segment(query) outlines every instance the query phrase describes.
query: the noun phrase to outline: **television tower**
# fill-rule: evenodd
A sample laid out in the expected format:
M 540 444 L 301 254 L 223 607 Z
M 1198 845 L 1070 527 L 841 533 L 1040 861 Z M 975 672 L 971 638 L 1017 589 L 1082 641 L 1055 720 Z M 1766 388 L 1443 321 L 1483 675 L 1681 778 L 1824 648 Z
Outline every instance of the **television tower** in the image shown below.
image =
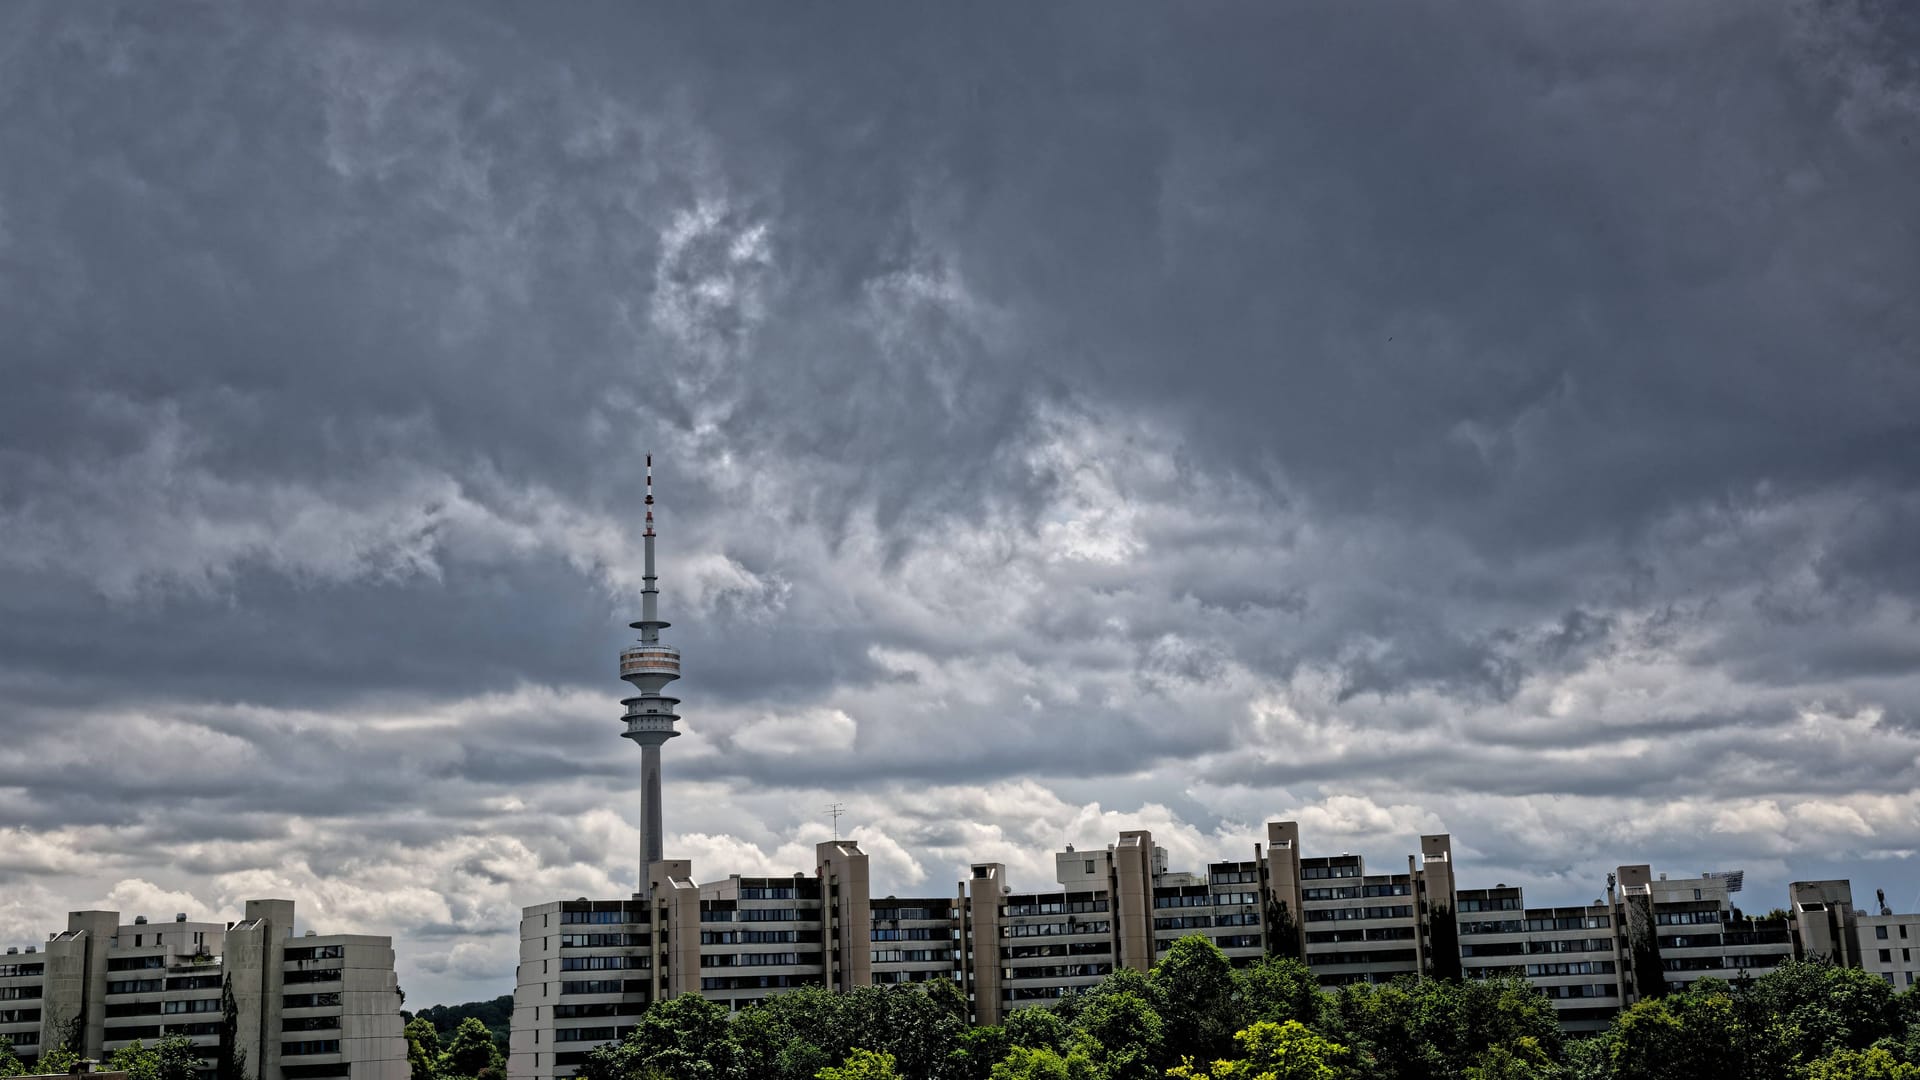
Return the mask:
M 661 745 L 679 733 L 675 728 L 677 698 L 663 696 L 660 691 L 681 676 L 678 650 L 659 641 L 659 631 L 671 625 L 658 619 L 651 461 L 651 454 L 646 455 L 646 479 L 642 618 L 629 625 L 640 632 L 639 642 L 624 649 L 620 656 L 620 677 L 631 684 L 638 693 L 621 701 L 626 708 L 624 738 L 631 739 L 643 749 L 643 801 L 638 892 L 644 896 L 649 891 L 647 867 L 663 858 L 661 770 Z

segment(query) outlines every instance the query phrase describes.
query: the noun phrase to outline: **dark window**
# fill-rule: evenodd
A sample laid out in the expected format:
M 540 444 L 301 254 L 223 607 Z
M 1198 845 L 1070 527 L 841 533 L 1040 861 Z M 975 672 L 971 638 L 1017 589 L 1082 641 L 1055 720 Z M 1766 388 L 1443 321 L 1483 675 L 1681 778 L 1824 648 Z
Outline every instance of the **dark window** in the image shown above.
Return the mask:
M 109 958 L 108 965 L 108 971 L 123 971 L 157 969 L 165 968 L 166 957 L 157 955 L 155 956 Z
M 285 972 L 283 976 L 283 983 L 304 983 L 338 981 L 341 977 L 341 968 L 315 968 L 313 969 L 298 969 Z

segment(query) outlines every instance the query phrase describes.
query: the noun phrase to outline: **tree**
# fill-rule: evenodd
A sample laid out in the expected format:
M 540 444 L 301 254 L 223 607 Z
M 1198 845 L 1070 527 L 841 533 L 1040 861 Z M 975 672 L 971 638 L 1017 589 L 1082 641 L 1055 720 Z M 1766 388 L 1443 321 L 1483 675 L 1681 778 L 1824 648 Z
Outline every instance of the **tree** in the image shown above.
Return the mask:
M 1883 1047 L 1875 1047 L 1864 1051 L 1843 1049 L 1814 1061 L 1805 1073 L 1806 1080 L 1920 1080 L 1920 1065 L 1901 1061 L 1891 1050 Z
M 0 1035 L 0 1077 L 15 1077 L 24 1075 L 25 1069 L 16 1055 L 11 1040 L 4 1035 Z
M 1739 1080 L 1747 1074 L 1739 1050 L 1739 1031 L 1731 999 L 1722 994 L 1693 988 L 1661 998 L 1643 999 L 1619 1015 L 1608 1034 L 1608 1063 L 1614 1075 L 1626 1080 Z
M 42 1074 L 68 1073 L 81 1059 L 81 1052 L 84 1047 L 84 1022 L 82 1017 L 76 1014 L 63 1022 L 58 1022 L 54 1025 L 60 1032 L 60 1037 L 51 1048 L 40 1055 L 35 1066 L 36 1072 Z
M 1078 1035 L 1073 1044 L 1074 1050 L 1083 1053 L 1099 1069 L 1102 1080 L 1143 1080 L 1158 1074 L 1164 1061 L 1164 1027 L 1159 1014 L 1146 996 L 1129 991 L 1097 992 L 1080 1013 L 1074 1026 Z
M 1890 986 L 1880 977 L 1862 970 L 1837 966 L 1827 961 L 1793 961 L 1751 982 L 1746 991 L 1752 1002 L 1752 1011 L 1766 1027 L 1764 1042 L 1780 1069 L 1803 1067 L 1838 1050 L 1865 1050 L 1881 1039 L 1904 1036 L 1907 1026 L 1901 1003 Z
M 949 988 L 939 983 L 884 987 L 860 987 L 843 994 L 813 987 L 782 994 L 741 1012 L 731 1029 L 742 1069 L 759 1080 L 810 1080 L 822 1069 L 844 1061 L 856 1047 L 892 1055 L 901 1073 L 921 1078 L 946 1073 L 981 1076 L 998 1053 L 987 1059 L 969 1058 L 966 1021 L 956 1013 Z
M 164 1035 L 152 1048 L 136 1041 L 114 1052 L 105 1063 L 108 1070 L 127 1073 L 130 1080 L 194 1080 L 196 1072 L 202 1065 L 198 1050 L 187 1036 L 179 1034 Z
M 817 1073 L 817 1080 L 902 1080 L 902 1074 L 896 1069 L 894 1055 L 855 1048 L 847 1058 L 842 1066 L 824 1068 Z
M 1557 1060 L 1560 1049 L 1559 1020 L 1550 1000 L 1523 978 L 1456 981 L 1403 978 L 1382 986 L 1355 985 L 1343 988 L 1333 999 L 1327 1024 L 1329 1036 L 1353 1050 L 1356 1069 L 1366 1076 L 1457 1080 L 1492 1047 L 1543 1054 L 1550 1063 Z
M 1450 905 L 1436 903 L 1430 906 L 1428 913 L 1428 961 L 1431 973 L 1435 978 L 1458 981 L 1464 976 L 1458 934 L 1457 914 Z
M 496 1042 L 505 1048 L 509 1045 L 513 1000 L 510 994 L 487 1000 L 467 1002 L 456 1005 L 434 1005 L 421 1010 L 416 1015 L 431 1022 L 444 1041 L 450 1040 L 465 1019 L 472 1017 L 480 1019 L 492 1034 Z
M 1302 960 L 1302 940 L 1298 923 L 1286 902 L 1270 896 L 1263 908 L 1263 934 L 1266 954 L 1269 958 Z
M 1057 1015 L 1042 1008 L 1025 1008 L 1012 1011 L 1006 1018 L 1003 1025 L 1010 1046 L 1059 1049 L 1066 1046 L 1071 1036 L 1071 1028 Z
M 417 1017 L 407 1023 L 403 1030 L 408 1046 L 408 1062 L 410 1070 L 410 1080 L 438 1080 L 442 1069 L 442 1049 L 437 1031 L 431 1022 L 423 1018 Z
M 957 1046 L 950 1057 L 945 1074 L 965 1080 L 987 1080 L 994 1066 L 1006 1058 L 1013 1046 L 1008 1030 L 1002 1026 L 972 1027 L 962 1033 Z M 1018 1011 L 1014 1015 L 1043 1010 L 1027 1009 Z
M 1312 1027 L 1319 1024 L 1328 999 L 1310 968 L 1298 959 L 1269 957 L 1236 972 L 1237 1012 L 1246 1027 L 1259 1021 L 1283 1022 L 1295 1019 Z
M 650 1070 L 670 1080 L 728 1080 L 741 1075 L 739 1049 L 733 1040 L 726 1006 L 706 1000 L 697 994 L 684 994 L 651 1004 L 634 1028 L 622 1041 L 603 1045 L 589 1052 L 577 1074 L 587 1080 L 634 1080 L 647 1075 Z
M 1167 1076 L 1176 1080 L 1343 1080 L 1356 1074 L 1345 1064 L 1350 1055 L 1346 1048 L 1317 1034 L 1299 1021 L 1289 1020 L 1283 1023 L 1259 1022 L 1235 1034 L 1241 1056 L 1236 1060 L 1216 1060 L 1209 1071 L 1197 1067 L 1190 1059 L 1168 1071 Z
M 1169 1060 L 1199 1059 L 1210 1060 L 1230 1054 L 1238 1027 L 1237 984 L 1231 964 L 1210 938 L 1195 934 L 1178 939 L 1153 966 L 1147 979 L 1164 1003 L 1160 1011 L 1166 1035 L 1165 1054 Z
M 1067 1054 L 1046 1048 L 1014 1047 L 1004 1060 L 995 1064 L 989 1074 L 990 1080 L 1105 1080 L 1107 1074 L 1098 1070 L 1086 1052 L 1078 1049 Z
M 1513 1046 L 1499 1045 L 1488 1047 L 1464 1072 L 1464 1080 L 1546 1080 L 1561 1075 L 1559 1070 L 1530 1036 Z
M 444 1054 L 443 1072 L 450 1077 L 480 1077 L 489 1071 L 504 1074 L 505 1060 L 491 1033 L 483 1021 L 475 1017 L 468 1017 L 462 1020 Z
M 228 973 L 222 984 L 221 1005 L 220 1040 L 215 1055 L 214 1080 L 245 1080 L 246 1066 L 246 1052 L 239 1044 L 238 1008 L 233 991 L 232 978 Z

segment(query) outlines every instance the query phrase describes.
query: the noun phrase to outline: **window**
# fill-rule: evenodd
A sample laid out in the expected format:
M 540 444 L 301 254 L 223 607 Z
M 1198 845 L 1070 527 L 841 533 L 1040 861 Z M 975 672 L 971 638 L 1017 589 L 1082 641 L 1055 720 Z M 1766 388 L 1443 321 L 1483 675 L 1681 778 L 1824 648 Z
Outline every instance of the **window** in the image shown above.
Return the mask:
M 116 971 L 157 969 L 165 967 L 166 960 L 165 956 L 148 956 L 144 957 L 129 957 L 113 958 L 108 961 L 108 971 Z
M 300 948 L 288 948 L 284 950 L 284 960 L 291 962 L 326 959 L 340 959 L 344 957 L 344 946 L 339 944 Z
M 1337 921 L 1367 919 L 1412 918 L 1412 905 L 1392 905 L 1346 908 L 1310 910 L 1305 912 L 1305 920 L 1310 922 L 1323 921 Z
M 1161 930 L 1211 928 L 1213 924 L 1213 917 L 1206 915 L 1185 916 L 1158 918 L 1154 920 L 1154 929 Z
M 1095 860 L 1088 859 L 1084 861 L 1084 873 L 1091 874 L 1095 872 Z
M 561 911 L 561 925 L 580 924 L 608 924 L 639 923 L 648 921 L 646 912 L 642 909 L 630 912 L 619 909 L 611 910 L 581 911 Z
M 1879 940 L 1888 940 L 1888 929 L 1885 925 L 1875 926 L 1875 937 Z
M 646 944 L 645 935 L 629 933 L 577 933 L 560 935 L 560 948 L 626 947 Z
M 341 1042 L 337 1039 L 288 1042 L 282 1042 L 282 1054 L 288 1056 L 339 1053 Z
M 200 975 L 196 976 L 183 976 L 167 977 L 166 986 L 167 991 L 188 990 L 220 989 L 222 982 L 221 977 L 217 975 Z
M 580 971 L 617 970 L 640 966 L 636 963 L 629 963 L 629 959 L 639 959 L 622 956 L 572 956 L 561 958 L 561 971 Z
M 574 1028 L 561 1028 L 554 1030 L 554 1042 L 609 1042 L 616 1038 L 616 1028 L 608 1027 Z
M 741 909 L 736 914 L 738 921 L 795 921 L 801 918 L 801 914 L 798 910 L 790 908 L 759 908 L 757 909 Z M 809 917 L 818 918 L 818 913 L 816 912 Z
M 1609 960 L 1526 964 L 1525 975 L 1529 977 L 1539 977 L 1602 974 L 1611 974 L 1615 972 L 1614 962 Z
M 1693 899 L 1697 901 L 1702 899 L 1702 890 L 1697 888 L 1693 890 Z
M 1878 953 L 1880 963 L 1891 964 L 1891 949 L 1880 949 Z
M 300 983 L 337 981 L 341 979 L 341 969 L 337 967 L 298 969 L 286 972 L 283 976 L 283 982 L 289 984 Z

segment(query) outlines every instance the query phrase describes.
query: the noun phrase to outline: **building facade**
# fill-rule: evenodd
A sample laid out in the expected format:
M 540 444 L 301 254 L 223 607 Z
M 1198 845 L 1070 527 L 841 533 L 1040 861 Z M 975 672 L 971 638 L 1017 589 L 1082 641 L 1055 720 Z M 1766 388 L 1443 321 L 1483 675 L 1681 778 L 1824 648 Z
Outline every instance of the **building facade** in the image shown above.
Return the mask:
M 236 1047 L 245 1054 L 247 1075 L 263 1080 L 406 1080 L 408 1072 L 391 938 L 365 935 L 294 935 L 295 904 L 288 900 L 252 900 L 239 923 L 191 921 L 182 913 L 169 922 L 151 924 L 144 915 L 124 924 L 118 911 L 71 912 L 67 928 L 41 945 L 11 946 L 0 960 L 0 1033 L 26 1062 L 72 1039 L 81 1057 L 100 1059 L 135 1041 L 150 1042 L 170 1033 L 188 1036 L 211 1063 L 230 1019 L 222 998 L 230 988 Z
M 665 860 L 650 865 L 646 892 L 627 899 L 557 901 L 524 910 L 508 1073 L 516 1080 L 570 1077 L 594 1046 L 623 1037 L 651 1001 L 694 992 L 737 1009 L 800 986 L 837 989 L 948 979 L 964 994 L 979 1025 L 1093 986 L 1122 966 L 1144 972 L 1182 936 L 1205 935 L 1238 965 L 1272 955 L 1300 957 L 1328 988 L 1414 976 L 1522 976 L 1548 994 L 1568 1031 L 1597 1031 L 1637 999 L 1703 979 L 1762 975 L 1789 959 L 1820 957 L 1879 973 L 1900 990 L 1920 977 L 1920 915 L 1860 914 L 1844 881 L 1794 883 L 1787 912 L 1749 917 L 1733 902 L 1742 887 L 1738 873 L 1671 879 L 1641 863 L 1608 873 L 1605 895 L 1584 906 L 1529 907 L 1519 886 L 1457 887 L 1449 835 L 1424 835 L 1404 866 L 1375 874 L 1359 854 L 1304 855 L 1298 823 L 1277 820 L 1245 860 L 1212 862 L 1201 872 L 1173 871 L 1147 831 L 1125 831 L 1105 849 L 1056 852 L 1054 888 L 1016 887 L 1002 863 L 976 863 L 948 896 L 872 897 L 866 856 L 851 840 L 820 843 L 813 874 L 697 881 L 688 861 Z

